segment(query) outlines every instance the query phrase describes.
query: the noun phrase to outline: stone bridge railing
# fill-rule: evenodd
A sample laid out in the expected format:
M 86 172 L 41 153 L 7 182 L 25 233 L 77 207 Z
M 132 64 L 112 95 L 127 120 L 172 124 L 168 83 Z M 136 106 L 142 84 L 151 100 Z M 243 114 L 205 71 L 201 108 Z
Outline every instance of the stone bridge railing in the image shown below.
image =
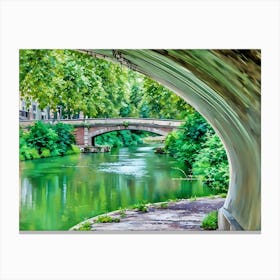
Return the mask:
M 60 122 L 68 124 L 77 125 L 103 126 L 122 125 L 139 125 L 144 124 L 142 125 L 157 126 L 164 127 L 177 128 L 181 126 L 183 122 L 183 121 L 178 120 L 166 119 L 161 119 L 139 118 L 95 118 L 93 119 L 72 119 L 50 120 L 45 120 L 42 122 L 49 123 L 55 123 Z M 20 125 L 23 126 L 28 126 L 33 124 L 36 120 L 28 120 L 26 121 L 20 121 Z

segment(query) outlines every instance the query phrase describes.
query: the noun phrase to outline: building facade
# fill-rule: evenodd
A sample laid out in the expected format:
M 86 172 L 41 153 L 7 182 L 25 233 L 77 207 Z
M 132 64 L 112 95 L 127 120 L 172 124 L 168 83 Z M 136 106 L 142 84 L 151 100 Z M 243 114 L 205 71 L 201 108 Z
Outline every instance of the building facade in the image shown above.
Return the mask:
M 38 102 L 32 101 L 29 107 L 25 101 L 20 99 L 19 106 L 19 119 L 22 120 L 47 120 L 51 118 L 50 114 L 50 110 L 48 107 L 43 109 L 40 108 Z

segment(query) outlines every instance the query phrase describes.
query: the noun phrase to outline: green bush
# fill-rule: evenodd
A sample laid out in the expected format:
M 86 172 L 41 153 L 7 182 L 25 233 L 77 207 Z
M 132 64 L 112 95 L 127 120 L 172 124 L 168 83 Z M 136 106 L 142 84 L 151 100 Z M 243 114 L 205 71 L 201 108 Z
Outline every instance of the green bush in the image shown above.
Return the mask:
M 125 218 L 127 216 L 125 210 L 126 209 L 121 209 L 119 213 L 121 218 Z
M 49 149 L 43 148 L 41 153 L 41 157 L 44 158 L 52 156 L 51 155 L 51 153 Z
M 80 152 L 80 148 L 77 146 L 73 144 L 71 144 L 71 150 L 72 150 L 74 154 L 79 154 Z
M 35 148 L 31 148 L 30 150 L 31 158 L 34 159 L 39 159 L 40 157 L 39 153 L 38 152 Z
M 188 116 L 183 126 L 178 130 L 169 134 L 165 141 L 165 151 L 175 158 L 180 162 L 184 164 L 184 170 L 189 174 L 197 175 L 202 177 L 204 182 L 216 193 L 220 193 L 227 192 L 229 181 L 229 168 L 226 153 L 223 144 L 208 123 L 196 112 L 192 112 Z
M 78 146 L 71 144 L 71 149 L 68 150 L 63 154 L 66 155 L 79 154 L 80 152 L 80 148 Z
M 39 153 L 41 154 L 43 148 L 49 149 L 51 151 L 58 148 L 56 143 L 58 139 L 58 135 L 56 133 L 50 126 L 50 125 L 42 123 L 43 122 L 39 121 L 32 126 L 28 135 L 27 142 L 30 147 L 33 147 L 38 150 Z
M 206 230 L 216 230 L 218 227 L 218 211 L 213 211 L 211 212 L 205 216 L 202 222 L 201 227 Z
M 32 159 L 36 159 L 40 158 L 40 156 L 38 152 L 35 148 L 27 147 L 29 146 L 24 145 L 24 146 L 20 148 L 20 159 L 24 159 L 23 158 L 27 160 Z
M 148 206 L 144 203 L 139 203 L 135 205 L 134 204 L 133 209 L 136 209 L 137 211 L 144 212 L 148 212 Z
M 78 230 L 81 231 L 90 231 L 91 229 L 91 223 L 90 222 L 86 222 L 82 224 L 81 227 L 80 226 Z
M 53 128 L 53 129 L 57 135 L 56 145 L 57 145 L 59 153 L 62 155 L 64 155 L 67 151 L 72 149 L 72 147 L 71 145 L 75 143 L 75 138 L 73 134 L 72 135 L 73 129 L 73 127 L 69 125 L 61 123 L 57 123 Z
M 29 131 L 25 131 L 20 128 L 19 138 L 20 150 L 19 148 L 20 155 L 19 153 L 20 160 L 24 160 L 40 158 L 40 157 L 44 158 L 52 156 L 60 156 L 62 155 L 79 153 L 80 151 L 78 147 L 74 145 L 75 141 L 74 135 L 72 133 L 74 128 L 70 125 L 59 123 L 53 126 L 44 123 L 39 121 L 32 126 L 31 126 Z
M 203 177 L 205 183 L 217 193 L 222 193 L 227 191 L 229 182 L 229 168 L 226 153 L 222 143 L 219 138 L 216 134 L 214 135 L 209 133 L 207 135 L 206 142 L 202 144 L 202 148 L 198 154 L 196 155 L 192 170 L 194 175 L 199 175 Z
M 172 156 L 178 159 L 180 162 L 185 164 L 186 170 L 191 170 L 193 162 L 194 164 L 196 154 L 198 153 L 202 146 L 202 144 L 205 140 L 207 132 L 214 133 L 211 127 L 201 115 L 194 111 L 187 116 L 184 123 L 181 128 L 174 132 L 168 135 L 165 142 L 165 150 Z
M 51 151 L 51 157 L 61 156 L 59 155 L 61 155 L 59 150 L 58 149 L 54 149 L 56 150 Z

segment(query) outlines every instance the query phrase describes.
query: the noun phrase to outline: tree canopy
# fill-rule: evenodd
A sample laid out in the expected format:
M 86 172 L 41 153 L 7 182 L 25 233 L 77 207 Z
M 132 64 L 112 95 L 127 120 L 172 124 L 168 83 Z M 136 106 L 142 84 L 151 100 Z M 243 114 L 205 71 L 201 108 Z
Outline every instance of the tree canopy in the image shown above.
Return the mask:
M 182 119 L 191 108 L 186 102 L 169 90 L 158 83 L 139 73 L 117 64 L 105 60 L 92 57 L 74 50 L 34 50 L 20 50 L 20 90 L 21 98 L 30 104 L 31 100 L 38 102 L 41 109 L 48 107 L 56 112 L 61 105 L 64 118 L 70 118 L 80 113 L 85 116 L 94 118 L 99 117 L 142 117 L 167 118 Z

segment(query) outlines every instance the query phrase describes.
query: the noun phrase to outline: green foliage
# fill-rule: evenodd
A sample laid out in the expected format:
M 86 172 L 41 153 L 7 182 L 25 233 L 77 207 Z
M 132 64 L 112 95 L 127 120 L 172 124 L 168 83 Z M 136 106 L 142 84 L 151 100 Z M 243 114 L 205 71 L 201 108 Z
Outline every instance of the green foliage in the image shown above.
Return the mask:
M 111 223 L 116 222 L 114 223 L 120 222 L 120 219 L 118 218 L 113 217 L 105 215 L 106 216 L 99 216 L 95 221 L 95 223 Z
M 137 203 L 139 204 L 135 204 L 133 207 L 133 209 L 136 209 L 137 211 L 144 212 L 148 212 L 148 208 L 149 209 L 147 205 L 144 203 Z
M 44 158 L 52 156 L 51 155 L 51 153 L 49 149 L 43 148 L 41 153 L 41 157 Z
M 79 148 L 73 145 L 75 139 L 72 133 L 73 128 L 69 125 L 59 123 L 53 126 L 39 121 L 32 126 L 31 126 L 29 131 L 24 131 L 20 128 L 20 137 L 19 142 L 20 146 L 19 153 L 20 160 L 26 160 L 31 159 L 44 158 L 52 156 L 57 156 L 76 153 L 80 153 Z
M 28 133 L 23 133 L 25 132 L 21 131 L 20 136 L 21 137 L 19 142 L 20 142 L 19 156 L 20 160 L 31 159 L 36 159 L 40 158 L 40 156 L 37 150 L 33 147 L 28 146 L 28 145 L 26 141 L 28 138 Z
M 35 148 L 30 148 L 29 151 L 32 159 L 36 159 L 40 158 L 40 156 L 38 152 Z
M 225 193 L 221 193 L 219 196 L 219 197 L 224 198 L 228 197 L 227 196 L 227 194 Z
M 58 141 L 58 136 L 55 132 L 50 126 L 50 125 L 45 124 L 40 121 L 37 121 L 31 128 L 27 138 L 27 142 L 28 146 L 33 147 L 38 150 L 39 153 L 41 154 L 44 148 L 49 150 L 52 151 L 57 148 L 56 142 Z
M 164 148 L 169 154 L 177 159 L 185 165 L 184 169 L 190 174 L 201 176 L 204 182 L 217 193 L 227 192 L 229 180 L 229 168 L 226 153 L 222 143 L 208 123 L 196 112 L 192 112 L 187 116 L 186 121 L 182 127 L 182 128 L 175 132 L 170 133 L 166 139 Z
M 167 202 L 163 202 L 160 204 L 160 208 L 165 209 L 169 208 L 168 207 L 168 203 Z
M 81 227 L 78 228 L 79 231 L 90 231 L 91 229 L 91 223 L 90 222 L 86 222 L 82 224 Z
M 143 117 L 158 118 L 165 119 L 163 118 L 172 119 L 181 119 L 187 116 L 188 113 L 193 110 L 190 105 L 189 105 L 182 99 L 176 95 L 171 91 L 165 87 L 145 76 L 143 80 L 144 81 L 143 88 L 143 95 L 140 104 L 140 116 Z
M 75 138 L 72 132 L 73 132 L 73 127 L 69 125 L 61 123 L 56 123 L 58 124 L 54 125 L 53 129 L 56 133 L 58 137 L 56 142 L 58 149 L 59 153 L 62 155 L 64 155 L 68 150 L 72 150 L 72 145 L 75 141 Z
M 206 137 L 206 133 L 213 133 L 212 129 L 202 116 L 196 112 L 192 112 L 186 117 L 184 125 L 177 131 L 169 134 L 165 142 L 165 150 L 172 156 L 173 156 L 186 165 L 186 169 L 191 170 L 193 164 L 195 160 L 195 156 L 201 148 L 202 143 L 204 142 Z
M 129 123 L 130 122 L 124 121 L 123 124 L 126 128 L 128 127 Z
M 202 148 L 196 156 L 195 161 L 193 165 L 193 175 L 199 175 L 203 176 L 203 181 L 217 193 L 225 192 L 227 191 L 227 187 L 229 183 L 229 169 L 227 160 L 227 156 L 222 143 L 217 135 L 207 134 L 206 141 L 202 144 Z
M 121 209 L 119 213 L 120 213 L 120 217 L 123 218 L 127 217 L 126 216 L 126 212 L 125 209 Z
M 197 199 L 197 197 L 195 196 L 193 196 L 188 199 L 191 201 L 196 201 Z
M 211 212 L 205 216 L 202 222 L 201 227 L 206 230 L 216 230 L 218 227 L 218 213 L 217 211 L 213 211 Z
M 79 154 L 80 152 L 80 148 L 77 146 L 73 144 L 71 144 L 71 149 L 73 152 L 73 154 Z
M 120 131 L 115 131 L 103 134 L 95 138 L 95 144 L 100 145 L 105 145 L 113 147 L 122 147 L 135 146 L 143 143 L 141 133 L 129 131 L 130 130 L 124 130 Z
M 20 50 L 20 88 L 21 96 L 29 105 L 32 100 L 39 102 L 41 108 L 49 107 L 56 113 L 62 108 L 62 118 L 70 118 L 76 116 L 81 112 L 88 117 L 116 117 L 173 118 L 180 119 L 186 116 L 191 108 L 186 102 L 169 90 L 158 83 L 139 73 L 117 64 L 105 60 L 92 57 L 74 50 L 40 50 Z
M 73 144 L 71 144 L 70 148 L 63 154 L 66 155 L 79 154 L 81 152 L 79 147 Z

